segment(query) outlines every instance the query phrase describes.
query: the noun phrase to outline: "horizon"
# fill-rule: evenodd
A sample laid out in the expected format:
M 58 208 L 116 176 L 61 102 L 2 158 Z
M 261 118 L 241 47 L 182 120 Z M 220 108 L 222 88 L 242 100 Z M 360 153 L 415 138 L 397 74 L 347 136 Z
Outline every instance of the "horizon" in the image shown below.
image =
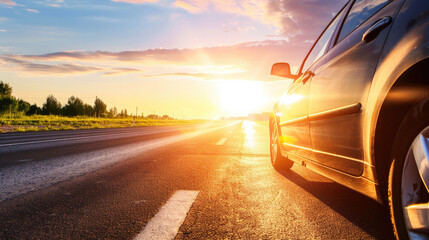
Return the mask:
M 54 95 L 63 105 L 71 95 L 80 98 L 91 105 L 97 96 L 109 106 L 133 112 L 137 106 L 140 113 L 176 114 L 194 118 L 215 119 L 224 117 L 245 116 L 251 113 L 269 112 L 272 106 L 292 81 L 270 76 L 268 71 L 274 62 L 289 62 L 295 71 L 309 48 L 327 23 L 346 1 L 342 0 L 326 2 L 322 0 L 309 2 L 284 1 L 280 4 L 273 1 L 213 1 L 121 0 L 105 1 L 97 0 L 92 2 L 55 0 L 31 1 L 0 0 L 0 80 L 11 85 L 16 96 L 40 107 L 50 93 Z

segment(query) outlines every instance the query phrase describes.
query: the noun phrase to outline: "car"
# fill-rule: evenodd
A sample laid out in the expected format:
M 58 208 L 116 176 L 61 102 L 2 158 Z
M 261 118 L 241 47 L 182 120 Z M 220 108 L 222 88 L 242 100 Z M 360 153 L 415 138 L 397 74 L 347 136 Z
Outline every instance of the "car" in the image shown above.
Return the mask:
M 369 197 L 389 207 L 395 237 L 399 239 L 429 239 L 429 35 L 429 0 L 350 0 L 336 15 L 315 42 L 300 66 L 296 74 L 291 73 L 289 63 L 277 63 L 272 66 L 271 75 L 294 79 L 290 86 L 276 103 L 270 116 L 270 148 L 271 162 L 274 168 L 287 172 L 294 164 L 299 164 Z

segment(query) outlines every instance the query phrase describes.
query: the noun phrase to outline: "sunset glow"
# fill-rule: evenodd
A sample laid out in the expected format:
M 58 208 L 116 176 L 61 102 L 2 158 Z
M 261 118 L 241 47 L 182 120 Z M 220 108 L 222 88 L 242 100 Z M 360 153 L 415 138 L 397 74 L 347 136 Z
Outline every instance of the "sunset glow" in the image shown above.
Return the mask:
M 96 96 L 104 100 L 108 106 L 135 112 L 136 106 L 140 114 L 156 113 L 178 115 L 184 118 L 218 118 L 228 116 L 239 116 L 270 111 L 272 104 L 292 81 L 283 79 L 274 79 L 268 75 L 273 62 L 288 61 L 295 70 L 316 36 L 333 14 L 346 1 L 340 0 L 322 4 L 317 1 L 299 4 L 295 1 L 284 1 L 280 4 L 268 6 L 270 1 L 253 0 L 237 1 L 208 1 L 192 0 L 186 1 L 152 0 L 75 1 L 55 0 L 29 1 L 0 0 L 0 79 L 13 87 L 13 95 L 34 104 L 42 105 L 47 95 L 52 94 L 64 104 L 70 96 L 77 96 L 87 103 L 93 103 Z M 319 20 L 317 24 L 306 14 L 316 8 Z M 269 80 L 283 80 L 282 89 L 277 89 L 278 84 L 272 84 Z M 298 28 L 290 20 L 300 23 Z
M 235 115 L 246 115 L 253 112 L 258 112 L 261 108 L 268 100 L 261 86 L 262 84 L 261 82 L 247 81 L 223 80 L 219 82 L 219 90 L 220 104 L 222 109 L 228 116 Z

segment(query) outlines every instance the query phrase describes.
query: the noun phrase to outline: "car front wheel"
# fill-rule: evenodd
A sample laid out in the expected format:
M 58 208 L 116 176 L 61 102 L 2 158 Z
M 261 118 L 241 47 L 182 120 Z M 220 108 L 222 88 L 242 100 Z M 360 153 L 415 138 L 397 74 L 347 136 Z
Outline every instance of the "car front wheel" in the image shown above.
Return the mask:
M 274 168 L 278 170 L 286 170 L 291 168 L 294 162 L 285 157 L 281 154 L 279 136 L 275 120 L 271 118 L 270 123 L 270 151 L 271 163 Z
M 429 108 L 429 102 L 420 105 L 409 113 L 402 124 L 395 142 L 400 144 L 395 144 L 396 150 L 394 154 L 394 159 L 391 165 L 389 177 L 389 203 L 392 222 L 394 226 L 395 235 L 399 239 L 429 239 Z

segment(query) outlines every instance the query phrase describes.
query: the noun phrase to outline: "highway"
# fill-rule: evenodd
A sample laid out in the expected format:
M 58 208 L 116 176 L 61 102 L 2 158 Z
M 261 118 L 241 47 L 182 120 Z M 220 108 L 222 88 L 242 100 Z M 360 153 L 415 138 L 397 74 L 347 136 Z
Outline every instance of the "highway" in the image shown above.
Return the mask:
M 242 121 L 238 122 L 216 122 L 204 125 L 85 130 L 54 132 L 0 134 L 0 239 L 392 239 L 390 219 L 386 208 L 372 200 L 296 164 L 289 171 L 276 171 L 270 164 L 269 149 L 268 124 L 261 122 Z

